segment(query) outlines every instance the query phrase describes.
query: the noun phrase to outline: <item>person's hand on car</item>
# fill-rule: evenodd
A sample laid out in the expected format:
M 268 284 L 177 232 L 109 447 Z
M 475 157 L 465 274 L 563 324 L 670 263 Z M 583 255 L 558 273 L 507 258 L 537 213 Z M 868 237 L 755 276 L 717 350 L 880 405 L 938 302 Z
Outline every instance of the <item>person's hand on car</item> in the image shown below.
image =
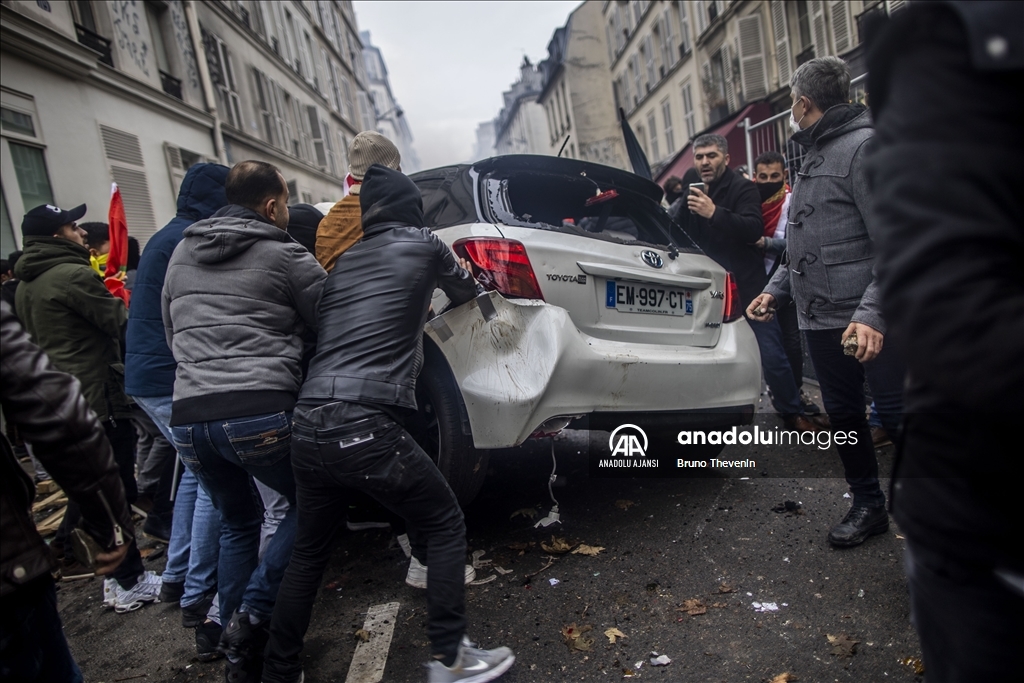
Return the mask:
M 687 203 L 690 211 L 705 218 L 710 219 L 713 215 L 716 209 L 715 205 L 708 195 L 696 188 L 690 187 L 690 193 L 687 197 Z
M 770 322 L 774 316 L 775 310 L 775 297 L 767 293 L 760 293 L 749 305 L 746 310 L 746 314 L 748 318 L 761 322 Z
M 474 274 L 472 263 L 467 259 L 460 257 L 456 257 L 458 263 L 462 268 L 466 270 L 472 275 Z

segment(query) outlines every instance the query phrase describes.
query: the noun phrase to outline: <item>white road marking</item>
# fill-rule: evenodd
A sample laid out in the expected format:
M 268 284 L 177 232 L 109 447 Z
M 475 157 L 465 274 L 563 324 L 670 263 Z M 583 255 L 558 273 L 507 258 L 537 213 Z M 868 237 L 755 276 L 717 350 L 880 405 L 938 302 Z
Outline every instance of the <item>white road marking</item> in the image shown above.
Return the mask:
M 369 640 L 357 644 L 345 683 L 379 683 L 382 679 L 392 639 L 400 603 L 394 602 L 370 607 L 362 629 L 370 634 Z

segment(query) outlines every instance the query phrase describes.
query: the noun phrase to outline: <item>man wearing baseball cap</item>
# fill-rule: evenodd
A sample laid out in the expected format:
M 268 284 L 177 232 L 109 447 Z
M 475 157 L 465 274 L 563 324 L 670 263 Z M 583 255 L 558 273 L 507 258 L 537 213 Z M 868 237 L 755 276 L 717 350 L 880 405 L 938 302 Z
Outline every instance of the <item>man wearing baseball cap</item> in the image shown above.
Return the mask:
M 134 466 L 135 435 L 128 400 L 124 392 L 121 341 L 127 320 L 127 309 L 122 301 L 112 296 L 90 264 L 90 253 L 86 246 L 87 233 L 75 223 L 87 212 L 84 204 L 67 211 L 51 204 L 37 207 L 25 214 L 22 224 L 24 251 L 14 270 L 21 282 L 16 294 L 16 307 L 20 318 L 33 341 L 45 351 L 57 369 L 72 375 L 81 382 L 83 396 L 102 424 L 112 448 L 129 505 L 135 501 L 137 494 Z M 145 603 L 157 601 L 161 578 L 150 571 L 145 571 L 137 546 L 132 541 L 124 561 L 104 583 L 104 604 L 120 613 L 137 609 Z M 71 502 L 54 544 L 55 553 L 71 557 L 68 537 L 80 518 L 78 506 Z M 64 576 L 81 575 L 84 569 L 66 558 L 61 567 Z
M 317 231 L 315 256 L 324 269 L 330 272 L 339 256 L 363 237 L 359 196 L 360 186 L 367 169 L 375 163 L 400 171 L 401 153 L 390 140 L 375 131 L 364 131 L 354 137 L 348 149 L 349 171 L 344 183 L 349 193 L 334 205 L 321 222 Z

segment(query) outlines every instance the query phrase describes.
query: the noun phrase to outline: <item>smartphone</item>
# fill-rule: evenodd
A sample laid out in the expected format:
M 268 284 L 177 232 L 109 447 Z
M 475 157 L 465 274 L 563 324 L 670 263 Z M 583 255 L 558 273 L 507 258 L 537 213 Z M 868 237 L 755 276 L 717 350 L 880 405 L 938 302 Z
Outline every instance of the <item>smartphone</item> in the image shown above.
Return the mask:
M 697 189 L 706 194 L 707 190 L 707 185 L 702 182 L 698 183 L 690 183 L 689 186 L 690 190 L 689 194 L 693 194 L 692 190 Z M 695 213 L 692 209 L 689 213 L 693 214 Z

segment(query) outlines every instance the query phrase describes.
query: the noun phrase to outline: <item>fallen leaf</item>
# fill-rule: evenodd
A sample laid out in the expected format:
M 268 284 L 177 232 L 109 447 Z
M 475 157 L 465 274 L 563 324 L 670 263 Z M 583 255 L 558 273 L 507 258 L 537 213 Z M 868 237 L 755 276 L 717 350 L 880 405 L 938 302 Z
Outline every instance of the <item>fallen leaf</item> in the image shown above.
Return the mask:
M 684 601 L 683 605 L 675 610 L 678 611 L 685 612 L 690 615 L 695 616 L 705 614 L 707 611 L 707 607 L 698 599 L 689 599 Z
M 522 552 L 528 550 L 531 546 L 535 546 L 537 544 L 534 542 L 516 542 L 508 545 L 508 548 L 513 550 Z
M 788 683 L 799 680 L 797 677 L 787 672 L 779 674 L 772 679 L 771 679 L 770 683 Z
M 598 546 L 592 546 L 584 544 L 580 544 L 576 549 L 572 551 L 572 554 L 581 554 L 589 556 L 596 556 L 606 548 Z
M 923 675 L 925 672 L 925 667 L 923 662 L 920 658 L 914 657 L 907 657 L 898 661 L 902 664 L 911 667 L 916 675 Z
M 850 638 L 847 634 L 841 634 L 838 636 L 827 634 L 827 638 L 833 649 L 833 655 L 842 658 L 851 658 L 856 652 L 856 647 L 859 642 Z
M 590 651 L 594 643 L 593 639 L 584 637 L 586 633 L 593 630 L 593 626 L 587 625 L 579 627 L 574 623 L 563 627 L 561 632 L 566 645 L 572 650 L 585 651 Z
M 525 518 L 534 519 L 537 517 L 538 513 L 536 509 L 531 507 L 526 508 L 522 508 L 517 510 L 510 515 L 510 520 L 518 516 L 521 516 Z
M 711 605 L 712 608 L 726 608 L 729 604 L 725 603 L 716 602 Z
M 727 583 L 722 582 L 716 591 L 720 594 L 724 594 L 737 592 L 737 589 Z
M 614 644 L 617 638 L 624 638 L 628 637 L 628 636 L 616 628 L 613 627 L 608 629 L 603 634 L 609 639 L 609 643 Z
M 552 536 L 550 544 L 541 541 L 541 548 L 546 552 L 553 554 L 564 554 L 572 550 L 574 544 L 570 544 L 566 539 Z
M 618 508 L 625 511 L 636 504 L 635 502 L 627 499 L 620 499 L 615 501 L 614 505 Z
M 354 634 L 355 638 L 363 642 L 368 642 L 370 638 L 370 633 L 365 630 L 361 628 L 356 630 Z

